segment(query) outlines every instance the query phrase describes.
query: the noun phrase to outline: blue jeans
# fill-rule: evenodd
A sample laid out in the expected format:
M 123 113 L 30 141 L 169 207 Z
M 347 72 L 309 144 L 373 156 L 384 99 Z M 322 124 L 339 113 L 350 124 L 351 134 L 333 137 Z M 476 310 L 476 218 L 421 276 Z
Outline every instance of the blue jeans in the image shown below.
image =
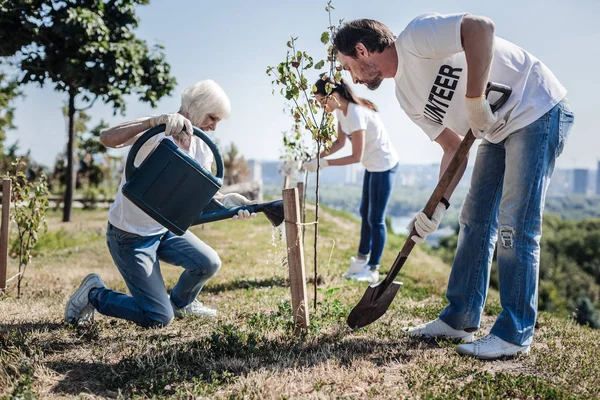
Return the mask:
M 107 230 L 107 243 L 112 257 L 132 296 L 108 289 L 97 289 L 90 292 L 90 299 L 93 307 L 104 315 L 130 320 L 141 326 L 147 327 L 166 326 L 172 321 L 174 313 L 170 302 L 180 308 L 184 307 L 194 301 L 205 283 L 220 269 L 221 261 L 215 251 L 188 230 L 181 237 L 169 232 L 159 235 L 141 236 L 118 229 L 109 223 Z M 184 270 L 169 297 L 161 274 L 159 260 L 183 267 Z
M 358 253 L 365 256 L 370 255 L 368 264 L 373 267 L 379 266 L 386 240 L 387 232 L 385 221 L 385 213 L 388 201 L 395 182 L 395 174 L 398 168 L 398 163 L 394 167 L 389 170 L 381 172 L 370 172 L 365 170 L 361 203 L 360 208 L 360 214 L 362 219 L 361 228 L 361 235 Z
M 478 329 L 488 290 L 493 253 L 499 235 L 500 241 L 497 255 L 500 297 L 502 310 L 490 332 L 508 342 L 518 345 L 529 345 L 532 340 L 537 313 L 540 246 L 542 230 L 542 218 L 546 192 L 555 164 L 555 160 L 561 153 L 574 120 L 568 101 L 564 100 L 535 122 L 513 133 L 500 143 L 496 144 L 483 140 L 478 150 L 470 187 L 460 215 L 460 229 L 457 248 L 448 284 L 447 297 L 450 303 L 440 314 L 440 319 L 455 329 Z

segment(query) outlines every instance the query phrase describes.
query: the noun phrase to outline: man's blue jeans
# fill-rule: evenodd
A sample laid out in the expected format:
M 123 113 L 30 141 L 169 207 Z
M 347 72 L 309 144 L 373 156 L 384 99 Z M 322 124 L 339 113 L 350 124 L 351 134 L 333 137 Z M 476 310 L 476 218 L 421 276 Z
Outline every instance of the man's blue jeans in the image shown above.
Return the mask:
M 206 282 L 220 269 L 221 261 L 215 251 L 189 231 L 180 237 L 170 232 L 159 235 L 141 236 L 118 229 L 109 223 L 107 230 L 107 243 L 114 261 L 125 281 L 131 296 L 108 289 L 97 289 L 90 292 L 90 299 L 93 307 L 104 315 L 130 320 L 141 326 L 150 327 L 168 325 L 173 318 L 173 310 L 170 301 L 180 308 L 193 302 Z M 169 297 L 161 274 L 159 260 L 184 268 L 178 282 L 173 288 Z
M 380 172 L 370 172 L 365 170 L 363 185 L 362 198 L 360 208 L 360 214 L 362 218 L 361 229 L 361 235 L 358 253 L 366 256 L 370 254 L 368 264 L 373 267 L 379 265 L 385 244 L 387 235 L 387 231 L 385 223 L 385 214 L 388 202 L 394 185 L 398 164 L 397 164 L 389 170 Z
M 493 144 L 485 140 L 479 145 L 470 188 L 460 216 L 460 230 L 457 248 L 448 284 L 447 297 L 450 303 L 440 314 L 440 319 L 455 329 L 479 328 L 489 285 L 490 271 L 495 246 L 499 237 L 497 258 L 499 275 L 500 300 L 503 309 L 490 332 L 508 342 L 518 345 L 529 345 L 532 341 L 537 312 L 541 227 L 546 191 L 555 166 L 555 160 L 561 153 L 574 121 L 574 116 L 567 101 L 563 100 L 537 121 L 513 133 L 500 143 Z

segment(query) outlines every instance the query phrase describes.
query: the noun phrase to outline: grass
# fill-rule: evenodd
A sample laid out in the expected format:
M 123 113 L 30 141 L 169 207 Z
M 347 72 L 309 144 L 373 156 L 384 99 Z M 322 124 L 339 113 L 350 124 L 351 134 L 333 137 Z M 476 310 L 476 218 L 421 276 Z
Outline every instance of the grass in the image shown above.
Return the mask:
M 321 222 L 319 307 L 311 310 L 311 327 L 299 337 L 293 334 L 287 269 L 281 264 L 286 249 L 264 218 L 242 222 L 226 221 L 193 228 L 196 234 L 219 252 L 224 266 L 202 291 L 201 300 L 220 310 L 218 320 L 190 319 L 178 320 L 164 329 L 141 329 L 128 322 L 97 315 L 95 323 L 70 328 L 62 321 L 64 303 L 86 274 L 97 271 L 113 289 L 127 290 L 107 251 L 103 233 L 106 223 L 106 211 L 75 212 L 73 223 L 63 225 L 58 214 L 51 216 L 48 236 L 42 239 L 26 279 L 28 284 L 21 300 L 8 295 L 0 299 L 0 397 L 81 398 L 327 398 L 522 398 L 539 399 L 596 398 L 600 396 L 600 333 L 542 312 L 531 355 L 519 359 L 484 362 L 458 356 L 450 341 L 421 341 L 405 337 L 400 328 L 434 318 L 445 305 L 444 293 L 449 267 L 434 256 L 417 248 L 399 276 L 405 283 L 388 313 L 373 325 L 353 332 L 344 325 L 349 311 L 364 292 L 365 285 L 340 278 L 348 260 L 356 251 L 359 227 L 355 218 L 325 209 Z M 490 293 L 479 335 L 487 333 L 500 309 L 497 293 Z M 403 243 L 403 237 L 390 236 L 382 265 L 389 266 Z M 312 277 L 312 226 L 307 227 L 305 242 L 307 276 Z M 164 264 L 163 273 L 168 289 L 174 285 L 181 270 Z M 309 301 L 312 305 L 313 286 L 309 284 Z M 12 260 L 9 275 L 16 270 Z

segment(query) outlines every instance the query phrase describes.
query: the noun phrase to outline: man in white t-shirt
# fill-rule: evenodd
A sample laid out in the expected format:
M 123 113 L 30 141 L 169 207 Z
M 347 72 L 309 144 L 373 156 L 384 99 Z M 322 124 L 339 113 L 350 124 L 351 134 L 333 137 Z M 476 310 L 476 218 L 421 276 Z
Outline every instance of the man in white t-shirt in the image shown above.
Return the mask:
M 334 43 L 340 62 L 356 83 L 362 83 L 374 91 L 385 78 L 395 78 L 397 101 L 408 116 L 434 141 L 443 148 L 440 175 L 445 170 L 465 134 L 471 128 L 476 137 L 483 139 L 478 151 L 470 188 L 460 216 L 460 234 L 447 291 L 448 305 L 436 320 L 407 330 L 410 335 L 426 337 L 451 337 L 468 343 L 457 346 L 458 353 L 486 359 L 510 356 L 528 352 L 532 341 L 537 312 L 539 247 L 545 193 L 554 168 L 555 159 L 560 155 L 574 120 L 574 116 L 566 99 L 566 91 L 549 69 L 531 54 L 511 43 L 496 36 L 494 23 L 488 18 L 465 14 L 444 15 L 429 13 L 415 18 L 397 38 L 381 22 L 364 19 L 348 22 L 335 34 Z M 478 329 L 487 294 L 492 257 L 498 237 L 499 289 L 503 308 L 488 336 L 473 342 L 473 332 Z M 411 238 L 418 243 L 437 229 L 449 204 L 448 200 L 464 172 L 466 160 L 430 220 L 423 212 L 418 213 L 409 227 L 419 233 Z M 510 100 L 494 115 L 484 93 L 488 81 L 510 86 L 513 90 Z
M 111 255 L 131 294 L 127 295 L 107 288 L 98 274 L 87 275 L 80 286 L 67 303 L 64 316 L 68 323 L 78 323 L 89 319 L 95 310 L 104 315 L 129 320 L 143 327 L 156 327 L 169 325 L 174 316 L 181 317 L 189 315 L 204 317 L 215 317 L 217 312 L 196 299 L 206 282 L 219 270 L 221 263 L 219 256 L 213 249 L 189 231 L 180 236 L 175 235 L 149 216 L 122 194 L 122 188 L 125 183 L 125 170 L 108 216 L 107 243 Z M 147 130 L 157 125 L 165 124 L 165 132 L 149 139 L 138 151 L 134 164 L 138 165 L 154 150 L 161 140 L 172 140 L 185 152 L 210 171 L 213 157 L 207 145 L 197 137 L 191 134 L 194 125 L 205 131 L 214 131 L 219 122 L 230 115 L 230 102 L 222 88 L 213 80 L 204 80 L 185 89 L 182 95 L 180 112 L 158 115 L 122 123 L 102 132 L 100 140 L 106 147 L 117 148 L 131 146 Z M 183 268 L 182 274 L 169 294 L 166 289 L 160 269 L 160 260 Z M 228 208 L 256 203 L 237 193 L 224 195 L 217 193 L 215 197 Z M 256 215 L 242 209 L 233 219 L 246 219 Z

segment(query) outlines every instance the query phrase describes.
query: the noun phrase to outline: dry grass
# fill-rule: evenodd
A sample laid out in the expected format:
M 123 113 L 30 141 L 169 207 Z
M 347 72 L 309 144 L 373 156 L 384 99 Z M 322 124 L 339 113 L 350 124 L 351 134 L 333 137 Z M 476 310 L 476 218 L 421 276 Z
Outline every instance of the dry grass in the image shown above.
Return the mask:
M 600 333 L 542 313 L 531 356 L 515 360 L 482 362 L 455 355 L 451 341 L 424 342 L 404 337 L 400 327 L 434 318 L 444 305 L 443 293 L 449 268 L 436 258 L 417 250 L 400 276 L 406 285 L 388 313 L 374 325 L 353 333 L 343 323 L 351 306 L 361 297 L 365 285 L 345 281 L 339 276 L 358 242 L 358 224 L 343 214 L 330 211 L 323 217 L 321 229 L 322 286 L 318 311 L 312 313 L 312 327 L 299 339 L 291 330 L 287 271 L 280 262 L 285 250 L 282 244 L 272 245 L 270 225 L 262 218 L 246 223 L 222 222 L 195 228 L 196 233 L 220 253 L 224 267 L 203 291 L 202 300 L 220 310 L 219 320 L 185 319 L 162 329 L 144 330 L 124 321 L 98 316 L 95 324 L 72 328 L 63 323 L 63 306 L 86 273 L 98 272 L 113 289 L 126 290 L 104 244 L 105 211 L 77 213 L 73 224 L 61 225 L 57 217 L 52 219 L 50 229 L 57 237 L 66 236 L 70 239 L 41 249 L 28 273 L 24 298 L 6 297 L 0 300 L 0 395 L 24 395 L 31 392 L 42 398 L 150 397 L 209 398 L 591 398 L 600 396 Z M 498 309 L 497 294 L 491 294 L 481 335 L 489 328 Z M 390 265 L 403 240 L 392 236 L 382 265 Z M 176 267 L 165 265 L 163 269 L 168 288 L 173 286 L 180 272 Z M 306 247 L 312 242 L 311 228 L 307 229 Z M 333 240 L 335 245 L 331 264 L 327 263 Z M 311 250 L 306 248 L 306 261 L 312 260 Z M 308 276 L 312 275 L 312 262 L 308 262 Z

